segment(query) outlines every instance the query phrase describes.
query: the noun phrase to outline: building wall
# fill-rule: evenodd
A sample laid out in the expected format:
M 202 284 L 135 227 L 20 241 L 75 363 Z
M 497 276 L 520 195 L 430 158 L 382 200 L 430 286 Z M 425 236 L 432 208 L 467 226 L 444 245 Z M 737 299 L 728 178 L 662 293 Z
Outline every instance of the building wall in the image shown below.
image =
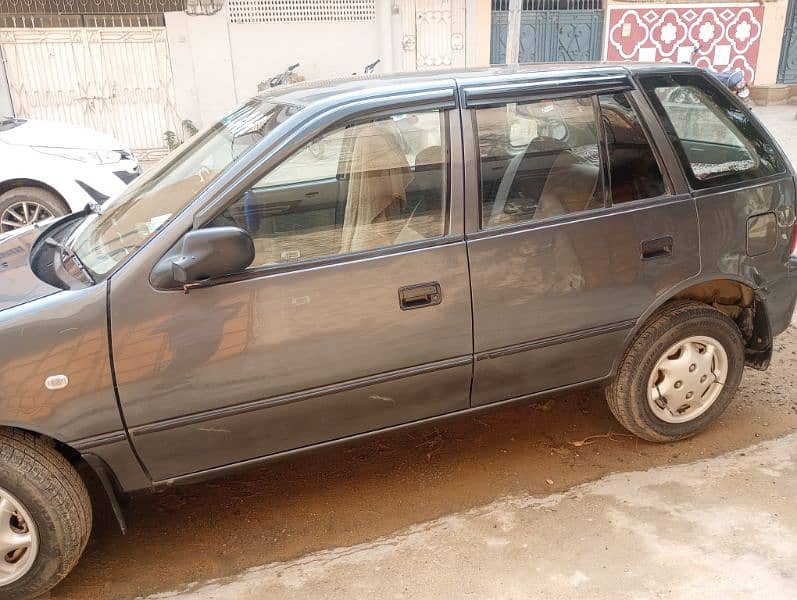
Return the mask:
M 489 66 L 490 62 L 491 18 L 491 0 L 468 0 L 466 6 L 466 66 L 471 67 L 478 67 Z
M 378 22 L 306 22 L 308 23 L 229 24 L 231 56 L 235 80 L 236 95 L 238 102 L 256 93 L 258 83 L 271 77 L 291 64 L 300 63 L 299 72 L 308 79 L 320 79 L 362 73 L 365 65 L 379 59 L 385 63 L 379 65 L 381 73 L 388 69 L 393 56 L 385 57 Z
M 187 15 L 183 12 L 170 12 L 165 14 L 166 27 L 174 84 L 176 109 L 180 120 L 188 119 L 199 127 L 207 126 L 236 105 L 234 77 L 226 20 L 226 12 L 222 11 L 216 15 L 196 17 Z
M 771 85 L 776 83 L 782 44 L 784 40 L 784 33 L 788 8 L 788 0 L 778 0 L 764 3 L 763 30 L 760 45 L 759 57 L 755 85 Z
M 394 29 L 397 19 L 388 1 L 377 0 L 376 19 L 368 21 L 253 23 L 234 23 L 230 21 L 229 3 L 215 15 L 189 16 L 182 12 L 165 13 L 174 80 L 177 111 L 181 119 L 188 119 L 200 127 L 207 126 L 241 102 L 256 94 L 258 84 L 270 78 L 292 64 L 301 63 L 298 72 L 307 79 L 320 79 L 362 73 L 366 64 L 381 59 L 376 72 L 391 71 L 396 57 Z

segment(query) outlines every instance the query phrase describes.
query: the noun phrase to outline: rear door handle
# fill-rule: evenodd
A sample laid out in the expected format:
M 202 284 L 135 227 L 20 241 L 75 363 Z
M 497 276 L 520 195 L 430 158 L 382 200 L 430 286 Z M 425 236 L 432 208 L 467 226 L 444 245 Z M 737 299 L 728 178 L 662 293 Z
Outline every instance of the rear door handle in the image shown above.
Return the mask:
M 398 291 L 399 295 L 399 302 L 401 310 L 409 310 L 437 305 L 441 303 L 442 299 L 441 285 L 437 282 L 425 283 L 401 287 Z
M 641 245 L 641 256 L 642 260 L 650 260 L 670 256 L 672 255 L 673 247 L 673 238 L 670 236 L 665 236 L 659 238 L 643 241 Z

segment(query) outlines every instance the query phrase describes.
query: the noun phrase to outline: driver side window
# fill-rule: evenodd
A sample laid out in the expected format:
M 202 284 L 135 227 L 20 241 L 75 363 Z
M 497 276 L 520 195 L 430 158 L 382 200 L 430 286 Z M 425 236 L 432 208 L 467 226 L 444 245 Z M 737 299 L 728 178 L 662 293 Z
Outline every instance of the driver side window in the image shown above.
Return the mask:
M 253 239 L 256 251 L 254 268 L 357 252 L 442 236 L 446 233 L 448 160 L 444 113 L 436 110 L 393 115 L 387 118 L 353 124 L 335 129 L 316 138 L 271 170 L 212 222 L 212 226 L 235 225 L 248 231 Z

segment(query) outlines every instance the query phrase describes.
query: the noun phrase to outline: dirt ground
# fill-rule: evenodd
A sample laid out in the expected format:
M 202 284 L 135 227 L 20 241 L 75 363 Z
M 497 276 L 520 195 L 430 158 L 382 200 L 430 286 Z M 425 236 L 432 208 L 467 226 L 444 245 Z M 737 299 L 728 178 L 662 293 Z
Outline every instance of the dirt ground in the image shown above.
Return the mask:
M 510 495 L 547 495 L 613 473 L 695 461 L 793 432 L 797 427 L 797 397 L 793 392 L 797 379 L 797 330 L 793 326 L 776 341 L 776 353 L 768 372 L 747 370 L 736 399 L 719 421 L 694 439 L 668 445 L 651 444 L 626 435 L 610 415 L 600 390 L 581 391 L 524 406 L 500 409 L 474 417 L 464 417 L 433 427 L 423 427 L 364 442 L 317 452 L 221 480 L 173 489 L 160 494 L 133 498 L 129 509 L 129 535 L 121 536 L 107 504 L 100 497 L 95 514 L 95 530 L 81 563 L 49 597 L 60 600 L 124 600 L 182 587 L 192 582 L 233 575 L 251 567 L 294 558 L 317 550 L 362 543 L 415 524 L 496 501 Z M 781 120 L 779 108 L 771 114 Z

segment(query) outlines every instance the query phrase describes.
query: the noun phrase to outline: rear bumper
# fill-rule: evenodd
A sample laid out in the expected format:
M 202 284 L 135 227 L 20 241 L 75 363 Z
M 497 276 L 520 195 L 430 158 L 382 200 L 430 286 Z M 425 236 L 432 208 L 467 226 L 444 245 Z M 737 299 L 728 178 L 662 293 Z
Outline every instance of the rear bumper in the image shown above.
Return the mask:
M 788 265 L 788 274 L 766 286 L 765 292 L 762 296 L 766 306 L 767 315 L 769 319 L 771 335 L 774 337 L 784 332 L 790 326 L 797 301 L 797 258 L 790 258 Z

